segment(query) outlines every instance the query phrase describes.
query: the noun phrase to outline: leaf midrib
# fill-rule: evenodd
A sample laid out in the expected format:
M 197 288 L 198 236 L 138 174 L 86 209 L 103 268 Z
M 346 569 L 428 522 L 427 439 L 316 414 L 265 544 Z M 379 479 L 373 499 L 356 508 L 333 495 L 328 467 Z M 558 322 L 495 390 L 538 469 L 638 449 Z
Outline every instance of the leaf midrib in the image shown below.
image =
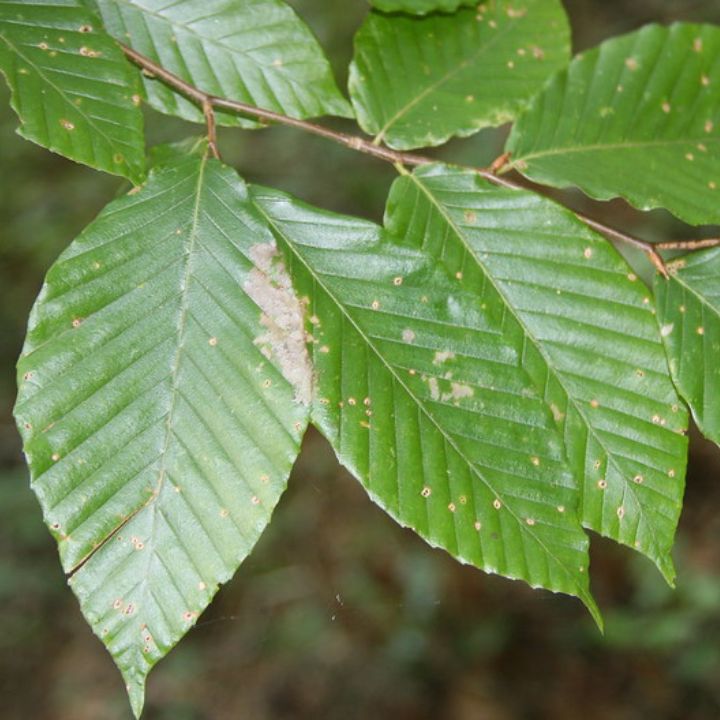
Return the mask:
M 167 474 L 166 460 L 174 434 L 173 429 L 173 416 L 175 411 L 177 398 L 180 393 L 178 382 L 184 343 L 184 338 L 189 310 L 188 296 L 190 280 L 192 273 L 192 256 L 195 249 L 203 181 L 209 156 L 205 152 L 200 163 L 195 191 L 191 228 L 186 246 L 183 279 L 177 330 L 178 342 L 170 373 L 168 377 L 171 381 L 171 393 L 168 411 L 164 418 L 166 428 L 160 455 L 160 464 L 156 486 L 146 501 L 132 512 L 120 523 L 90 552 L 66 572 L 72 576 L 88 563 L 115 535 L 142 511 L 149 508 L 153 511 L 152 525 L 148 538 L 148 543 L 154 539 L 158 514 L 157 509 L 161 491 Z M 142 580 L 146 582 L 150 569 L 150 565 L 155 554 L 153 547 L 148 545 L 148 561 L 146 571 Z
M 344 306 L 337 298 L 299 252 L 295 248 L 293 243 L 259 203 L 252 202 L 280 236 L 293 254 L 306 269 L 316 282 L 340 310 L 343 315 L 366 343 L 392 376 L 419 408 L 449 445 L 467 465 L 490 492 L 503 501 L 504 506 L 512 516 L 521 532 L 527 533 L 556 564 L 571 581 L 573 587 L 577 588 L 577 596 L 590 608 L 594 607 L 592 601 L 586 592 L 577 582 L 564 563 L 553 554 L 527 524 L 523 522 L 504 499 L 505 495 L 498 492 L 469 458 L 462 451 L 453 440 L 445 431 L 421 401 L 384 357 L 372 341 L 347 311 Z

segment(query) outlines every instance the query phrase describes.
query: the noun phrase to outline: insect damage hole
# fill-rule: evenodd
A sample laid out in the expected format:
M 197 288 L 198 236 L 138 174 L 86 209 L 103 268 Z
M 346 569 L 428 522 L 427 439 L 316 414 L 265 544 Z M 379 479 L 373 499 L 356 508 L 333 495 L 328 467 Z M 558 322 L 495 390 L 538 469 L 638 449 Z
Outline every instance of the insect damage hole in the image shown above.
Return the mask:
M 285 378 L 293 386 L 296 402 L 306 405 L 310 403 L 312 391 L 312 371 L 306 344 L 307 337 L 304 328 L 304 309 L 293 290 L 291 281 L 275 242 L 254 245 L 250 249 L 250 256 L 254 266 L 243 285 L 245 291 L 261 310 L 260 321 L 265 331 L 256 338 L 255 342 L 264 356 L 274 362 Z

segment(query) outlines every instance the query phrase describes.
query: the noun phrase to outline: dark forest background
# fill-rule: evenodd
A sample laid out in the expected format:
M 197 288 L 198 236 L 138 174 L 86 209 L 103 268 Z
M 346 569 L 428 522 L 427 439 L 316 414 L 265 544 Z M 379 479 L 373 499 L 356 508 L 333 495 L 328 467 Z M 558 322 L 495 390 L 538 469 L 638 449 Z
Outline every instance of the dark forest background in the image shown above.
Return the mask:
M 399 527 L 371 503 L 358 483 L 339 467 L 324 440 L 311 431 L 273 521 L 254 552 L 181 644 L 151 675 L 146 720 L 507 720 L 511 719 L 596 720 L 714 720 L 720 717 L 720 449 L 693 437 L 688 489 L 675 552 L 679 574 L 677 591 L 670 590 L 647 560 L 593 536 L 593 585 L 607 622 L 603 638 L 578 603 L 464 567 Z M 123 684 L 108 654 L 85 623 L 60 569 L 55 548 L 30 489 L 10 411 L 15 396 L 14 369 L 29 310 L 51 261 L 115 194 L 125 189 L 121 181 L 68 162 L 18 138 L 4 85 L 0 91 L 0 714 L 4 720 L 117 720 L 131 718 Z M 224 131 L 220 134 L 222 155 L 250 181 L 277 186 L 325 208 L 380 220 L 393 168 L 289 129 L 276 128 L 257 133 Z M 720 22 L 720 2 L 680 0 L 564 0 L 573 25 L 575 51 L 652 21 Z M 367 10 L 364 0 L 291 0 L 331 54 L 339 81 L 344 84 L 353 34 Z M 622 203 L 591 203 L 574 194 L 568 198 L 592 215 L 651 239 L 693 234 L 662 211 L 640 215 Z M 500 153 L 503 129 L 447 145 L 436 156 L 476 165 L 486 164 Z M 148 110 L 147 125 L 151 143 L 177 140 L 198 130 Z

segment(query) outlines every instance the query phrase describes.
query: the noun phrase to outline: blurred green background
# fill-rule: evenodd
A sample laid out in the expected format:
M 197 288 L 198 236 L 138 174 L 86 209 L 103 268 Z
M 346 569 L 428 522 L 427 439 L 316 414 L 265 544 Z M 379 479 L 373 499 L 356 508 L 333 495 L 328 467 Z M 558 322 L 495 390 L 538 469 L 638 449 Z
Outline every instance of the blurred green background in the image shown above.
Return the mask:
M 368 500 L 358 483 L 339 468 L 325 442 L 311 431 L 274 520 L 254 552 L 185 639 L 150 677 L 146 715 L 147 720 L 349 720 L 370 718 L 400 720 L 614 719 L 705 720 L 720 718 L 720 449 L 693 437 L 686 504 L 677 540 L 678 589 L 670 591 L 647 561 L 593 536 L 593 587 L 606 617 L 606 636 L 601 636 L 578 603 L 464 567 L 397 526 Z M 29 310 L 49 264 L 110 198 L 125 188 L 121 182 L 64 160 L 17 138 L 5 88 L 0 91 L 0 559 L 0 719 L 113 720 L 131 717 L 122 682 L 108 655 L 86 625 L 60 571 L 55 549 L 30 491 L 11 414 L 14 392 L 14 367 Z M 381 163 L 288 129 L 276 128 L 257 133 L 221 131 L 221 152 L 250 181 L 278 186 L 322 207 L 379 220 L 394 171 Z M 566 0 L 577 51 L 649 21 L 686 20 L 720 22 L 720 3 L 683 0 Z M 341 84 L 345 82 L 352 35 L 367 10 L 363 0 L 292 0 L 329 51 Z M 640 216 L 622 203 L 590 204 L 575 194 L 566 199 L 599 218 L 652 239 L 693 234 L 661 211 Z M 483 165 L 499 154 L 504 132 L 493 131 L 450 145 L 436 154 L 468 164 Z M 198 130 L 148 111 L 148 132 L 151 143 L 177 140 Z

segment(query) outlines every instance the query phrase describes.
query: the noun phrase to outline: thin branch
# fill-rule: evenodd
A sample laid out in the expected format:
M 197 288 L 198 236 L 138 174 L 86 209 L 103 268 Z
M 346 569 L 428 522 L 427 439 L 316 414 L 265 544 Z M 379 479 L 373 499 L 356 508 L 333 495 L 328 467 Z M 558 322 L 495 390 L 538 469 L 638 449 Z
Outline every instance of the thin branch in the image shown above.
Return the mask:
M 156 78 L 194 102 L 203 109 L 208 129 L 208 138 L 211 151 L 217 157 L 216 135 L 214 110 L 219 109 L 238 113 L 264 123 L 274 123 L 297 128 L 314 135 L 328 139 L 354 150 L 397 165 L 408 166 L 419 166 L 440 162 L 435 159 L 425 156 L 397 151 L 380 144 L 358 136 L 336 131 L 321 125 L 260 108 L 238 101 L 219 97 L 201 90 L 131 48 L 119 43 L 125 55 L 147 74 Z M 630 245 L 643 251 L 654 266 L 663 276 L 668 277 L 666 265 L 656 249 L 675 249 L 678 244 L 670 243 L 653 244 L 639 239 L 569 209 L 585 224 L 610 239 Z M 499 176 L 496 171 L 505 165 L 508 156 L 502 156 L 488 169 L 456 165 L 461 168 L 472 171 L 497 186 L 517 190 L 529 190 L 531 186 L 522 182 Z M 688 241 L 680 248 L 693 249 Z M 711 241 L 691 241 L 697 243 L 706 243 Z M 712 246 L 703 244 L 696 247 Z M 719 240 L 712 243 L 720 244 Z
M 720 246 L 720 238 L 709 238 L 707 239 L 662 242 L 655 244 L 656 248 L 664 250 L 686 250 L 690 251 Z
M 616 230 L 582 214 L 575 212 L 575 214 L 580 220 L 593 229 L 610 239 L 615 239 L 641 250 L 646 254 L 649 260 L 653 265 L 665 278 L 669 277 L 668 271 L 663 259 L 656 250 L 658 246 L 652 243 L 647 242 Z

